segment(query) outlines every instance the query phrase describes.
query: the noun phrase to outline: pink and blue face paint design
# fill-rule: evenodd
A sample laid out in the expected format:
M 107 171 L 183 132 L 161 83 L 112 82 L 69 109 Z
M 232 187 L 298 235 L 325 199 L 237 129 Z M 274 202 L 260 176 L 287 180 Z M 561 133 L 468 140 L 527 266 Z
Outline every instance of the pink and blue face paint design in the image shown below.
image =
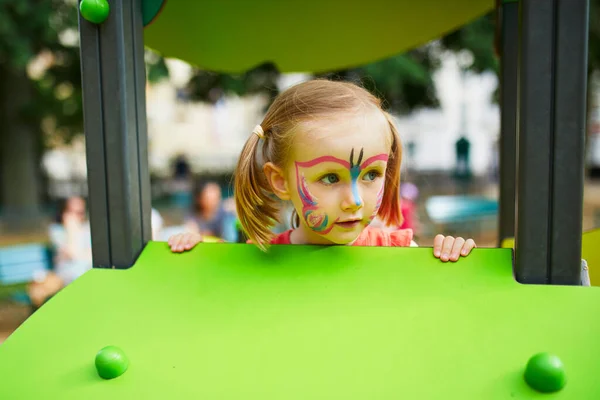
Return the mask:
M 352 191 L 354 200 L 357 207 L 362 206 L 362 200 L 358 192 L 358 179 L 360 175 L 362 169 L 360 165 L 363 157 L 363 149 L 361 149 L 358 159 L 355 165 L 354 160 L 354 149 L 352 149 L 350 156 L 350 171 L 352 186 Z
M 303 206 L 302 214 L 308 226 L 314 231 L 321 234 L 328 234 L 333 228 L 333 224 L 328 228 L 329 217 L 324 213 L 319 213 L 318 210 L 316 198 L 312 195 L 308 189 L 304 175 L 300 176 L 298 172 L 298 166 L 296 166 L 296 172 L 298 183 L 298 190 Z
M 324 156 L 305 162 L 295 162 L 296 172 L 297 188 L 303 207 L 302 214 L 309 228 L 316 232 L 323 235 L 328 233 L 333 229 L 334 225 L 337 220 L 329 225 L 330 220 L 328 215 L 323 212 L 319 212 L 317 200 L 309 191 L 304 175 L 300 171 L 301 168 L 310 168 L 322 163 L 337 163 L 347 169 L 350 173 L 353 197 L 356 205 L 361 206 L 362 200 L 358 191 L 358 179 L 362 171 L 371 164 L 377 161 L 388 162 L 388 154 L 382 154 L 371 157 L 361 163 L 364 153 L 362 148 L 355 164 L 354 159 L 354 149 L 352 149 L 350 155 L 349 162 L 332 156 Z M 379 198 L 383 196 L 383 185 L 378 200 L 377 210 L 382 202 Z
M 378 213 L 379 209 L 381 206 L 383 198 L 385 185 L 383 182 L 377 196 L 376 205 L 374 210 L 371 216 L 368 221 L 369 224 L 374 220 Z

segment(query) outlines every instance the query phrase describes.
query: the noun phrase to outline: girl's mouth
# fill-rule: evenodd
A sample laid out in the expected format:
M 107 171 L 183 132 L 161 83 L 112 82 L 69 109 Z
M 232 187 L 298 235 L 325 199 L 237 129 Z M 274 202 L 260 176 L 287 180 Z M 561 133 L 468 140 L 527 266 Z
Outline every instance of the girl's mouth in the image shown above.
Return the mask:
M 336 225 L 344 229 L 352 229 L 356 227 L 360 224 L 361 220 L 357 219 L 359 220 L 350 220 L 346 221 L 336 222 Z

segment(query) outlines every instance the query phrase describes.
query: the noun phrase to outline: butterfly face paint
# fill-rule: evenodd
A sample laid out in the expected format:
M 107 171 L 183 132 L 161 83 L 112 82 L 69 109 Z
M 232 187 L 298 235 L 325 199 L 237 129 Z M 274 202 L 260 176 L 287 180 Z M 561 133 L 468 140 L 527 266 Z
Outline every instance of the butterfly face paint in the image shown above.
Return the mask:
M 309 229 L 318 234 L 323 235 L 329 234 L 340 220 L 335 214 L 341 211 L 339 202 L 332 207 L 323 207 L 317 198 L 309 189 L 310 183 L 325 185 L 319 182 L 323 175 L 335 177 L 335 182 L 330 182 L 325 186 L 321 186 L 321 194 L 326 186 L 331 190 L 329 196 L 335 196 L 335 190 L 339 185 L 350 184 L 353 202 L 358 210 L 365 205 L 359 190 L 361 182 L 368 184 L 373 183 L 367 179 L 363 173 L 372 164 L 378 161 L 388 162 L 388 154 L 380 154 L 369 158 L 363 162 L 364 150 L 360 151 L 355 161 L 355 151 L 352 148 L 348 161 L 332 156 L 322 156 L 306 162 L 295 162 L 297 189 L 302 205 L 302 217 Z M 374 215 L 376 215 L 383 195 L 383 181 L 376 199 Z M 370 223 L 374 216 L 370 216 L 361 226 Z M 307 183 L 307 176 L 315 176 L 318 178 L 311 178 Z

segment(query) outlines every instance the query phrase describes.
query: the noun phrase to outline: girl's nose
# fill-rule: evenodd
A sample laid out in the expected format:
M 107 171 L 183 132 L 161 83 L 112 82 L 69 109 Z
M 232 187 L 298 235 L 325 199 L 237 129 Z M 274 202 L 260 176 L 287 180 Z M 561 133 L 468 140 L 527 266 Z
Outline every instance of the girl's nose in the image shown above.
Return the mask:
M 358 186 L 356 182 L 352 182 L 349 188 L 345 191 L 343 200 L 341 206 L 343 211 L 355 211 L 363 207 L 364 204 Z

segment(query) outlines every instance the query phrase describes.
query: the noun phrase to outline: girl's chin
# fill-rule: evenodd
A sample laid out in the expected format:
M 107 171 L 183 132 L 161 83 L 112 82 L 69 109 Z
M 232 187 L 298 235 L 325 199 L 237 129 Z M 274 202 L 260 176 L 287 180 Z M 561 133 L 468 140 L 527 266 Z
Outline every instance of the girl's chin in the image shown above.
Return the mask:
M 332 232 L 324 237 L 333 244 L 342 245 L 349 245 L 353 243 L 357 239 L 361 232 L 338 232 L 334 229 Z

